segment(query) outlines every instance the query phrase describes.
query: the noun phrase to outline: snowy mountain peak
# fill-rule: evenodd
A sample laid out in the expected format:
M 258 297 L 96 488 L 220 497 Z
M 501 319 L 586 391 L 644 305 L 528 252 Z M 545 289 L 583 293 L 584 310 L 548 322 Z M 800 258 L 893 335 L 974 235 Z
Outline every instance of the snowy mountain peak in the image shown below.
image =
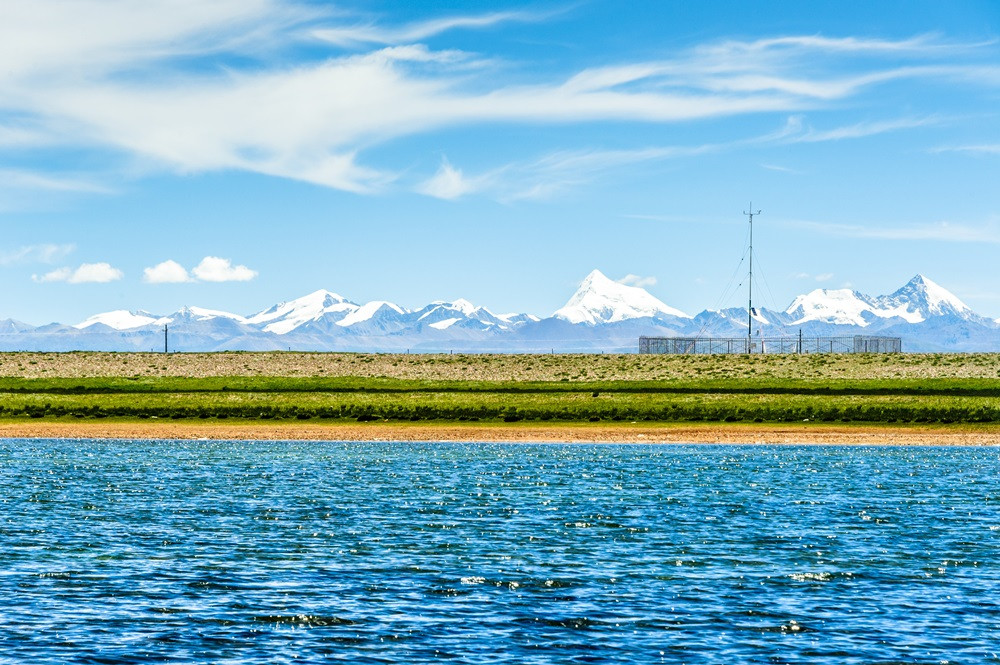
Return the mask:
M 909 304 L 913 309 L 924 316 L 954 314 L 964 317 L 972 313 L 971 309 L 955 295 L 921 274 L 917 274 L 909 282 L 892 294 L 883 298 L 889 301 Z
M 172 321 L 176 319 L 203 321 L 219 318 L 234 320 L 240 323 L 246 323 L 248 319 L 239 315 L 223 311 L 210 309 L 194 306 L 184 306 L 168 318 L 167 321 Z
M 368 321 L 375 321 L 389 319 L 396 319 L 407 312 L 400 307 L 391 302 L 383 301 L 373 301 L 365 304 L 351 312 L 337 322 L 337 326 L 347 327 Z
M 436 309 L 446 309 L 450 311 L 455 311 L 460 313 L 467 317 L 475 315 L 479 311 L 485 309 L 476 306 L 466 299 L 460 298 L 453 301 L 445 301 L 441 300 L 433 301 L 425 314 L 420 317 L 422 319 Z
M 472 315 L 477 309 L 475 305 L 466 299 L 460 298 L 449 303 L 452 307 L 467 315 Z
M 809 321 L 822 321 L 827 323 L 864 326 L 868 323 L 864 314 L 873 310 L 872 300 L 857 291 L 849 289 L 816 289 L 806 294 L 798 296 L 786 310 L 787 314 L 795 318 L 793 325 Z
M 585 323 L 591 325 L 664 315 L 682 318 L 692 318 L 688 315 L 667 305 L 639 287 L 629 286 L 613 281 L 595 268 L 583 281 L 578 289 L 563 308 L 556 311 L 552 316 L 574 323 Z
M 898 318 L 912 324 L 919 323 L 936 316 L 953 315 L 963 319 L 976 317 L 972 310 L 953 294 L 919 273 L 902 287 L 890 295 L 871 297 L 849 289 L 830 290 L 818 289 L 796 298 L 785 312 L 794 319 L 791 326 L 809 321 L 865 327 L 878 320 Z
M 265 324 L 264 330 L 278 334 L 285 334 L 306 323 L 328 317 L 339 320 L 359 307 L 336 293 L 321 289 L 297 299 L 281 303 L 247 318 L 246 322 L 255 325 Z

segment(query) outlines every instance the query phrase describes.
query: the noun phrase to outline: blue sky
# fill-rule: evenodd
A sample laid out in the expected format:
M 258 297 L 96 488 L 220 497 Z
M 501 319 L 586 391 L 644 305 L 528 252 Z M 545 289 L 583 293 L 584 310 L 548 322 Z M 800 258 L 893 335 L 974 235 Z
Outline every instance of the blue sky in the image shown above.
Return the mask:
M 0 11 L 0 144 L 0 278 L 4 283 L 0 314 L 33 323 L 76 322 L 95 312 L 124 308 L 167 313 L 189 304 L 247 314 L 324 287 L 359 302 L 385 298 L 408 308 L 460 296 L 498 312 L 525 311 L 546 316 L 562 305 L 590 269 L 643 286 L 666 303 L 688 312 L 743 303 L 729 287 L 743 253 L 748 202 L 765 212 L 754 222 L 760 305 L 783 308 L 800 292 L 849 286 L 870 294 L 889 293 L 919 272 L 939 282 L 983 315 L 1000 317 L 1000 2 L 745 2 L 601 1 L 504 3 L 376 1 L 337 3 L 278 0 L 147 0 L 141 3 L 89 0 L 6 0 Z

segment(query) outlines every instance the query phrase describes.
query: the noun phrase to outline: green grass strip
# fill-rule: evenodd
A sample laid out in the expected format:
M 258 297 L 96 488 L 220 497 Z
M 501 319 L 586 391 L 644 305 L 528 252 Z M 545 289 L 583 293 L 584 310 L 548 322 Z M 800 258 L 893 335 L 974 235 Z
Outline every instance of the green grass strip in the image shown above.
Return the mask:
M 904 379 L 815 379 L 753 378 L 700 380 L 586 381 L 457 381 L 354 377 L 217 377 L 203 378 L 169 377 L 25 378 L 0 377 L 0 393 L 68 395 L 91 394 L 224 393 L 364 393 L 481 393 L 504 394 L 569 393 L 703 394 L 840 395 L 868 395 L 963 396 L 1000 397 L 1000 379 L 964 378 Z

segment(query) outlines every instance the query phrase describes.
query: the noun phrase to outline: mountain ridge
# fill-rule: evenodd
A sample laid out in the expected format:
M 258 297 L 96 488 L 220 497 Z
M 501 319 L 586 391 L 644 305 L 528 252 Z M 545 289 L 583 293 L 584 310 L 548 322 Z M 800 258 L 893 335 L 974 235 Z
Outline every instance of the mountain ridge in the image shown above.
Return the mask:
M 544 319 L 527 313 L 496 314 L 465 299 L 436 300 L 412 311 L 384 299 L 360 304 L 324 288 L 246 316 L 189 305 L 165 316 L 138 309 L 98 313 L 73 326 L 56 323 L 35 327 L 10 319 L 0 322 L 0 350 L 162 350 L 163 326 L 167 327 L 175 351 L 296 349 L 322 351 L 345 350 L 361 351 L 448 350 L 516 352 L 533 351 L 635 351 L 639 335 L 659 336 L 746 337 L 748 316 L 746 307 L 704 311 L 692 316 L 663 302 L 640 287 L 620 284 L 594 269 L 563 306 Z M 756 309 L 752 334 L 782 337 L 801 333 L 812 336 L 870 334 L 902 336 L 906 350 L 959 350 L 1000 351 L 1000 322 L 979 315 L 948 290 L 919 273 L 901 287 L 888 295 L 871 296 L 853 289 L 817 289 L 796 297 L 785 310 Z

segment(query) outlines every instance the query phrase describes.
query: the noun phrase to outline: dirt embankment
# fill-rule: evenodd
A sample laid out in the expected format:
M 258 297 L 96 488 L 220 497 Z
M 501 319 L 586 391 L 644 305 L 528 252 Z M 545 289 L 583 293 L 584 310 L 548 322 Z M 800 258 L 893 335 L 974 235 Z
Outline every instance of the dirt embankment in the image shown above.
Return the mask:
M 365 441 L 569 442 L 776 444 L 894 445 L 1000 445 L 1000 427 L 913 427 L 741 425 L 607 425 L 573 424 L 545 425 L 514 423 L 500 425 L 458 424 L 335 423 L 331 424 L 204 422 L 22 421 L 0 422 L 0 437 L 37 438 L 211 439 Z

